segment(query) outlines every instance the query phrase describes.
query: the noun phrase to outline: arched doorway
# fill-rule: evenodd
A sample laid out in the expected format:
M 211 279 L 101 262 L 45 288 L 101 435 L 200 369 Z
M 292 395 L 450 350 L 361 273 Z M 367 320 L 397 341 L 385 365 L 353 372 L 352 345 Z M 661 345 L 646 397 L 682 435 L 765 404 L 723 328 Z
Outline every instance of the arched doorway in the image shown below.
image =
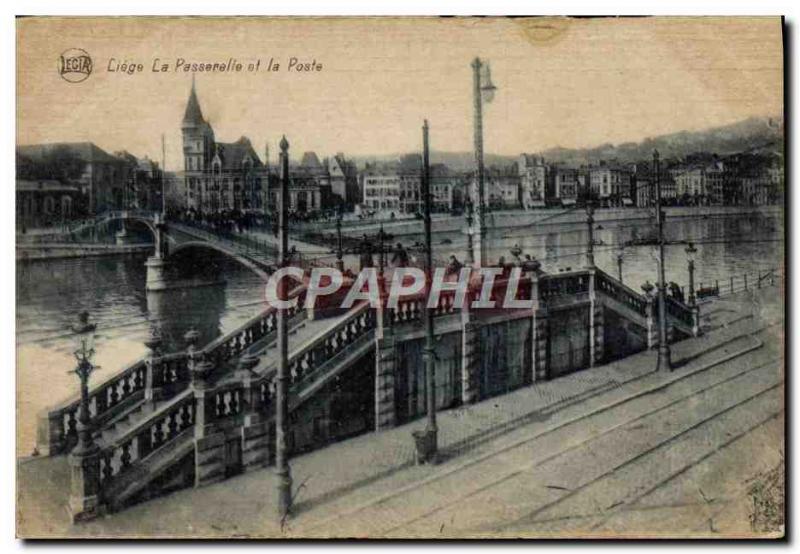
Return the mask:
M 306 213 L 308 205 L 308 199 L 306 191 L 300 191 L 297 195 L 297 211 L 300 213 Z
M 71 196 L 62 196 L 61 201 L 61 213 L 63 218 L 68 218 L 72 217 L 73 213 L 73 202 Z

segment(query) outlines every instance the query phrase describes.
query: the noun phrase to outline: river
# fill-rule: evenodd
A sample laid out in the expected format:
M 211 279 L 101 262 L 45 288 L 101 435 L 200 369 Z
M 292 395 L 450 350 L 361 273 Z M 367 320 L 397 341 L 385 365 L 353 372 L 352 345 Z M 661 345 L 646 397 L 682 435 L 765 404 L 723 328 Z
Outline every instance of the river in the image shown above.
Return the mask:
M 47 260 L 17 263 L 17 441 L 18 455 L 29 455 L 34 445 L 36 413 L 77 391 L 77 377 L 68 372 L 74 365 L 69 327 L 81 310 L 88 310 L 98 325 L 95 362 L 100 366 L 91 380 L 100 380 L 146 353 L 143 343 L 154 326 L 164 334 L 167 351 L 183 347 L 182 335 L 191 327 L 200 331 L 203 344 L 236 327 L 265 308 L 262 285 L 255 275 L 234 263 L 223 263 L 224 283 L 145 294 L 145 256 L 112 256 L 108 257 Z M 684 218 L 668 221 L 665 234 L 670 241 L 694 240 L 696 247 L 696 285 L 724 281 L 732 275 L 753 274 L 783 265 L 784 229 L 781 217 L 755 216 Z M 587 236 L 586 225 L 563 224 L 501 230 L 490 232 L 489 259 L 510 258 L 510 249 L 516 244 L 542 262 L 544 271 L 553 272 L 584 266 Z M 618 245 L 636 237 L 645 238 L 653 231 L 652 226 L 605 222 L 595 226 L 595 261 L 598 266 L 616 277 Z M 623 253 L 623 281 L 637 289 L 647 280 L 654 282 L 657 277 L 653 246 L 627 247 Z M 685 285 L 689 278 L 684 244 L 667 246 L 667 279 Z M 436 233 L 433 246 L 438 259 L 454 254 L 463 262 L 466 238 L 462 233 Z M 410 243 L 420 237 L 402 237 Z

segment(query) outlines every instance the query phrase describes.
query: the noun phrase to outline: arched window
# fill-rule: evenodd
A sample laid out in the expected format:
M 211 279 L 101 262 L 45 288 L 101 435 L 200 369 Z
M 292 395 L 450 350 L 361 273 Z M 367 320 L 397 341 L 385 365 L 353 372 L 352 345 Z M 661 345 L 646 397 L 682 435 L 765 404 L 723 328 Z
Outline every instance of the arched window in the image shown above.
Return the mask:
M 47 196 L 44 200 L 43 211 L 45 215 L 50 215 L 54 213 L 55 209 L 55 200 L 51 196 Z

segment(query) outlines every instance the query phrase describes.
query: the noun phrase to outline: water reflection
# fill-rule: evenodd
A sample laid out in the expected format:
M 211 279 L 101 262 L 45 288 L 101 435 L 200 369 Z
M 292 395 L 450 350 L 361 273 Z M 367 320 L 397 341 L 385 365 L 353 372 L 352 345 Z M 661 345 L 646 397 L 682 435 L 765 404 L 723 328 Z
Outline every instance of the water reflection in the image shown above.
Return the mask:
M 665 236 L 668 241 L 680 243 L 666 246 L 666 265 L 667 279 L 684 286 L 688 283 L 688 263 L 685 251 L 687 241 L 694 242 L 698 251 L 696 255 L 696 283 L 711 283 L 716 279 L 722 280 L 732 275 L 739 275 L 783 267 L 784 251 L 784 219 L 779 216 L 753 214 L 748 216 L 720 217 L 670 218 L 665 226 Z M 584 266 L 588 234 L 586 223 L 581 224 L 533 225 L 520 228 L 490 231 L 488 253 L 489 259 L 493 261 L 502 256 L 509 258 L 509 251 L 514 244 L 519 244 L 525 253 L 536 257 L 542 262 L 544 271 L 555 273 L 571 268 L 576 269 Z M 653 236 L 657 228 L 649 219 L 636 220 L 602 221 L 595 225 L 595 262 L 602 270 L 617 276 L 617 256 L 621 245 L 633 239 Z M 625 282 L 637 288 L 647 280 L 653 282 L 658 278 L 654 247 L 641 245 L 624 247 L 623 256 L 623 278 Z M 465 258 L 466 239 L 463 233 L 441 234 L 451 239 L 451 244 L 442 245 L 440 240 L 434 241 L 436 257 L 445 258 L 455 254 L 461 260 Z M 408 244 L 420 239 L 418 237 L 402 237 Z
M 163 340 L 164 353 L 179 351 L 186 347 L 184 336 L 191 328 L 200 332 L 200 344 L 211 342 L 222 334 L 221 323 L 226 306 L 225 290 L 224 285 L 214 284 L 205 286 L 193 287 L 189 286 L 181 288 L 147 292 L 146 297 L 151 332 L 158 332 Z

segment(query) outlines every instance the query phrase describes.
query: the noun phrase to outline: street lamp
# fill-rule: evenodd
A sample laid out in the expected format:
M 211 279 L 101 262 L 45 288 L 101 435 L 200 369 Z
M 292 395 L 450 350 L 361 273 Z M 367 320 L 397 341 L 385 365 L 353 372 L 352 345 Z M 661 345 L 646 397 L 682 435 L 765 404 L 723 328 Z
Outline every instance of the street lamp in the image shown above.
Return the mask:
M 694 264 L 694 260 L 697 250 L 693 243 L 689 242 L 687 247 L 685 250 L 688 260 L 689 282 L 689 289 L 688 302 L 690 306 L 694 306 L 696 302 L 694 280 L 694 272 L 695 268 Z
M 591 201 L 587 201 L 586 205 L 588 238 L 587 251 L 586 266 L 589 270 L 595 267 L 594 254 L 594 216 L 593 218 L 594 209 Z
M 433 464 L 437 463 L 438 443 L 437 439 L 438 433 L 436 413 L 435 374 L 435 351 L 433 313 L 434 309 L 428 306 L 424 309 L 425 333 L 425 343 L 423 351 L 423 356 L 425 365 L 426 407 L 427 416 L 425 430 L 413 432 L 417 449 L 418 461 Z M 423 127 L 423 163 L 422 186 L 424 199 L 425 265 L 425 274 L 426 292 L 430 291 L 432 279 L 433 264 L 432 257 L 431 208 L 429 154 L 429 144 L 428 137 L 429 129 L 427 119 Z
M 473 237 L 473 203 L 470 197 L 468 196 L 465 203 L 465 217 L 467 225 L 467 249 L 466 262 L 468 266 L 472 266 L 474 264 Z
M 658 293 L 659 319 L 659 332 L 658 355 L 659 366 L 671 370 L 671 353 L 667 338 L 666 288 L 665 267 L 665 257 L 664 222 L 665 215 L 662 209 L 661 186 L 659 171 L 659 154 L 657 150 L 653 151 L 653 162 L 656 190 L 656 203 L 657 213 L 658 235 L 659 268 Z
M 289 368 L 288 359 L 288 339 L 287 318 L 286 309 L 282 307 L 277 310 L 277 327 L 279 360 L 276 378 L 276 443 L 275 472 L 277 476 L 278 508 L 278 516 L 282 522 L 289 516 L 292 503 L 292 480 L 291 471 L 288 461 L 288 447 L 287 443 L 288 425 L 288 389 L 287 384 Z M 280 189 L 279 233 L 279 266 L 284 267 L 289 265 L 288 241 L 289 159 L 288 150 L 289 144 L 284 135 L 280 142 L 280 172 L 281 176 Z M 281 279 L 278 284 L 278 295 L 281 300 L 287 300 L 286 279 Z
M 77 424 L 78 442 L 72 453 L 75 456 L 86 456 L 96 451 L 98 447 L 93 441 L 91 434 L 91 418 L 89 410 L 88 385 L 89 378 L 95 367 L 91 362 L 95 352 L 94 347 L 96 325 L 90 321 L 88 311 L 82 311 L 78 316 L 78 320 L 72 328 L 75 339 L 75 348 L 74 355 L 77 361 L 76 368 L 70 372 L 76 374 L 80 380 L 80 401 Z
M 624 245 L 620 244 L 617 254 L 618 279 L 621 284 L 623 283 L 623 265 L 624 249 Z

